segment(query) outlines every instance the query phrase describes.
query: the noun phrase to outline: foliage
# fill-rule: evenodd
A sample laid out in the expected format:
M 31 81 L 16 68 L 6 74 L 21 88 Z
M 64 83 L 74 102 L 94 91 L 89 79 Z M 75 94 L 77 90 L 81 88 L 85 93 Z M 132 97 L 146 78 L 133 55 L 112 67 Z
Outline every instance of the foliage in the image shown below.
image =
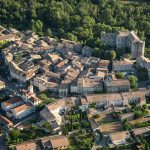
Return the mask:
M 5 142 L 9 144 L 17 144 L 22 142 L 25 141 L 36 139 L 38 137 L 42 137 L 47 135 L 45 131 L 44 130 L 33 127 L 29 130 L 22 130 L 20 131 L 16 129 L 10 131 L 9 136 L 8 134 L 5 138 Z
M 131 128 L 131 126 L 128 120 L 129 119 L 125 119 L 123 122 L 123 126 L 125 130 L 130 130 Z
M 111 50 L 106 50 L 108 51 L 105 51 L 104 55 L 105 59 L 110 60 L 112 60 L 116 58 L 116 52 L 113 50 L 109 51 Z
M 43 104 L 48 104 L 54 102 L 54 99 L 52 98 L 48 98 L 50 97 L 50 93 L 47 91 L 43 91 L 45 92 L 41 92 L 38 96 L 42 101 Z
M 145 48 L 145 57 L 148 57 L 150 60 L 150 48 Z
M 147 127 L 150 126 L 150 122 L 140 123 L 142 122 L 138 122 L 134 125 L 139 128 L 143 127 Z
M 45 0 L 44 3 L 40 0 L 30 0 L 25 1 L 19 0 L 14 1 L 12 0 L 1 0 L 1 4 L 0 15 L 1 25 L 8 27 L 14 27 L 21 30 L 31 29 L 36 32 L 40 35 L 44 34 L 55 37 L 62 38 L 62 37 L 73 40 L 78 40 L 83 43 L 89 45 L 93 48 L 98 48 L 101 54 L 100 53 L 99 57 L 103 57 L 104 52 L 102 50 L 104 45 L 101 44 L 100 37 L 102 31 L 109 32 L 114 32 L 120 30 L 122 31 L 127 29 L 137 31 L 138 35 L 141 39 L 146 39 L 146 46 L 149 47 L 150 45 L 150 21 L 149 23 L 150 17 L 150 7 L 144 3 L 137 4 L 131 3 L 125 5 L 122 1 L 118 0 L 86 0 L 88 1 L 80 0 Z M 150 51 L 146 50 L 146 56 L 149 56 L 149 52 Z M 113 53 L 113 58 L 115 56 Z
M 142 107 L 138 106 L 140 107 L 136 106 L 132 106 L 132 111 L 134 112 L 135 116 L 135 118 L 140 118 L 146 116 L 148 113 L 147 109 L 147 105 L 145 104 L 146 105 L 142 105 Z
M 137 89 L 138 85 L 137 81 L 138 83 L 138 81 L 137 77 L 133 75 L 129 75 L 131 76 L 128 76 L 129 82 L 130 80 L 130 85 L 131 89 Z
M 116 72 L 118 73 L 115 73 L 116 78 L 120 79 L 124 79 L 125 78 L 125 74 L 121 72 Z
M 54 131 L 53 130 L 52 126 L 48 123 L 47 122 L 43 124 L 42 127 L 50 132 Z
M 96 103 L 90 103 L 89 106 L 89 108 L 96 108 Z
M 142 136 L 138 138 L 138 140 L 143 146 L 143 150 L 150 150 L 150 137 L 149 136 L 147 137 L 142 137 Z
M 78 131 L 77 131 L 70 135 L 69 138 L 71 141 L 75 141 L 73 142 L 71 142 L 71 147 L 75 147 L 76 144 L 78 146 L 75 148 L 79 149 L 83 149 L 84 150 L 84 149 L 89 150 L 91 150 L 93 143 L 93 135 L 92 134 L 87 132 L 84 130 L 80 130 Z

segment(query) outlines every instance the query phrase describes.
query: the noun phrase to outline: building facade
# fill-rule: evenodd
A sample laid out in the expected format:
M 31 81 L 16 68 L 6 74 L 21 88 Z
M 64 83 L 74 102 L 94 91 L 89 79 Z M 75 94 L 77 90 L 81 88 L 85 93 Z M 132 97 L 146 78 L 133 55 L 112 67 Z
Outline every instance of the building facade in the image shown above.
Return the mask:
M 131 53 L 132 59 L 135 59 L 140 56 L 144 56 L 145 42 L 141 41 L 137 36 L 134 31 L 128 32 L 130 31 L 119 31 L 121 32 L 112 33 L 108 33 L 102 32 L 101 36 L 101 40 L 108 46 L 117 48 L 118 49 L 123 49 L 127 48 L 130 49 Z

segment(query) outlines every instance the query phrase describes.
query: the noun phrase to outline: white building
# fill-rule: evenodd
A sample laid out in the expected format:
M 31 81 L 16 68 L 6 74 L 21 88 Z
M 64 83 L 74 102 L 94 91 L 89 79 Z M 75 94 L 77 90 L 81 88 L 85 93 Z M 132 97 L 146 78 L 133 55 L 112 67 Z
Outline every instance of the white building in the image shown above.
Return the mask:
M 109 134 L 108 142 L 107 142 L 110 147 L 110 148 L 115 146 L 118 145 L 123 145 L 127 143 L 127 139 L 131 139 L 130 133 L 127 131 L 121 131 L 123 132 L 118 132 Z
M 15 97 L 11 98 L 11 99 L 1 103 L 1 108 L 5 111 L 9 111 L 11 109 L 16 107 L 20 105 L 24 102 L 20 97 Z
M 35 111 L 35 107 L 33 107 L 30 103 L 26 103 L 26 104 L 21 105 L 15 108 L 11 109 L 12 117 L 16 119 L 21 119 L 21 118 L 26 116 L 30 114 Z

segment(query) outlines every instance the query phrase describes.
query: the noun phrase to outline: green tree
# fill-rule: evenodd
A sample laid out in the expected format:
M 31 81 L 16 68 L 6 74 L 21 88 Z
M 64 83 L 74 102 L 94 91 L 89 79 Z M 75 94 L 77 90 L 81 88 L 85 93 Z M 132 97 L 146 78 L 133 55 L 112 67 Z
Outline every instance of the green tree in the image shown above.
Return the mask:
M 36 32 L 36 29 L 35 22 L 32 18 L 31 23 L 31 30 L 35 32 Z
M 64 36 L 65 39 L 71 40 L 76 42 L 77 40 L 78 42 L 77 36 L 72 33 L 66 33 Z
M 94 18 L 93 18 L 89 16 L 84 16 L 83 20 L 82 21 L 83 27 L 88 28 L 93 27 L 95 25 L 95 21 Z
M 11 138 L 14 140 L 18 139 L 20 135 L 20 131 L 18 130 L 11 130 L 10 133 Z
M 116 58 L 116 52 L 113 50 L 111 50 L 111 58 L 112 60 Z
M 46 33 L 48 36 L 52 36 L 52 32 L 50 28 L 49 27 L 46 31 Z
M 43 27 L 43 22 L 39 20 L 37 20 L 35 24 L 36 28 L 36 30 L 40 36 L 41 35 L 44 33 L 42 33 Z
M 131 89 L 137 89 L 138 87 L 138 80 L 136 76 L 132 75 L 129 75 L 131 76 L 128 76 L 129 82 L 130 80 L 130 85 Z
M 107 50 L 107 52 L 106 50 L 104 54 L 105 58 L 105 59 L 110 60 L 112 60 L 116 58 L 116 52 L 113 50 L 109 51 L 111 50 Z
M 148 142 L 145 142 L 144 145 L 144 150 L 150 150 L 150 146 Z

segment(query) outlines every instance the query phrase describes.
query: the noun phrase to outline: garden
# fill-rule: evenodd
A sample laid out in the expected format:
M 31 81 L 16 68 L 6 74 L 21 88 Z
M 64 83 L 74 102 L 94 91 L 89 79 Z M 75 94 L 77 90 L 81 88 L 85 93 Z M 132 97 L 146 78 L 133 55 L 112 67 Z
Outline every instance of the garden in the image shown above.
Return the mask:
M 84 130 L 85 129 L 81 129 L 81 130 L 76 131 L 72 133 L 69 137 L 69 140 L 71 145 L 71 149 L 74 150 L 80 150 L 78 149 L 85 150 L 91 150 L 93 144 L 94 136 L 92 133 L 92 132 Z
M 31 128 L 26 130 L 24 129 L 25 130 L 21 130 L 15 129 L 11 130 L 9 134 L 5 136 L 5 143 L 10 144 L 8 145 L 13 145 L 18 144 L 24 141 L 34 140 L 34 139 L 38 138 L 49 135 L 42 129 L 37 128 L 33 126 Z
M 85 129 L 89 129 L 90 127 L 90 123 L 88 121 L 86 112 L 82 112 L 81 110 L 77 109 L 73 109 L 67 113 L 64 117 L 65 120 L 65 124 L 61 126 L 62 132 L 62 133 L 66 135 L 67 134 L 70 132 L 75 131 L 73 130 Z

